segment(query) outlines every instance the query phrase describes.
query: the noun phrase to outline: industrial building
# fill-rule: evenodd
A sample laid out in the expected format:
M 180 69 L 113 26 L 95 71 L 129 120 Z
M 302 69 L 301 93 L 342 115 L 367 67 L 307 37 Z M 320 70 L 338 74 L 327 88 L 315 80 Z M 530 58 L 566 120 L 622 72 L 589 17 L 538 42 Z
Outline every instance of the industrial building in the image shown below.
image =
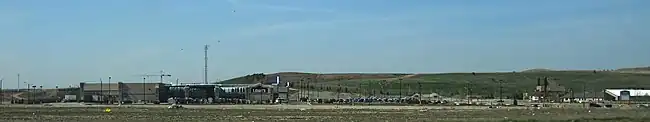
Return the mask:
M 76 101 L 81 102 L 92 102 L 115 103 L 129 102 L 150 103 L 164 103 L 171 99 L 186 101 L 201 101 L 204 103 L 211 102 L 218 99 L 242 99 L 257 103 L 264 102 L 270 102 L 278 100 L 280 102 L 287 102 L 289 93 L 288 82 L 281 83 L 278 75 L 275 79 L 275 82 L 268 84 L 265 82 L 254 84 L 175 84 L 153 83 L 125 83 L 121 82 L 113 83 L 80 83 L 79 93 L 74 95 L 76 95 Z
M 570 93 L 563 96 L 563 102 L 576 102 L 580 103 L 585 102 L 596 102 L 603 101 L 603 92 L 597 92 L 585 91 L 580 93 L 570 92 Z
M 77 101 L 90 102 L 145 102 L 149 103 L 156 102 L 165 102 L 169 96 L 168 91 L 169 91 L 165 84 L 161 83 L 124 83 L 120 82 L 116 83 L 86 83 L 82 82 L 79 86 L 79 93 L 77 97 Z
M 562 96 L 566 95 L 568 93 L 565 87 L 547 79 L 544 79 L 544 83 L 540 82 L 543 80 L 539 79 L 538 78 L 537 85 L 534 92 L 532 96 L 530 96 L 530 100 L 534 101 L 549 102 L 559 102 L 563 101 Z
M 279 102 L 287 102 L 289 97 L 289 82 L 281 82 L 278 75 L 274 80 L 270 82 L 268 81 L 260 83 L 252 84 L 221 84 L 217 87 L 216 91 L 216 95 L 219 98 L 244 99 L 249 100 L 255 102 L 263 102 L 268 101 L 279 100 Z
M 634 89 L 605 89 L 605 94 L 604 98 L 605 100 L 616 101 L 650 101 L 650 90 Z

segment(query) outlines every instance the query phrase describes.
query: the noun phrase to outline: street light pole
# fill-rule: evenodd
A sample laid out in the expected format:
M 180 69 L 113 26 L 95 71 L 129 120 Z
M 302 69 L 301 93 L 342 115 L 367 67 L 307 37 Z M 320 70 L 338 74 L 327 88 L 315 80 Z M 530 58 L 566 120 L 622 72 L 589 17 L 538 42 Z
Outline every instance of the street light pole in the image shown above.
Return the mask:
M 145 105 L 146 103 L 146 92 L 147 94 L 146 90 L 147 92 L 146 87 L 146 77 L 143 77 L 142 84 L 143 90 L 142 88 L 143 92 L 142 96 L 143 102 Z
M 28 83 L 27 80 L 23 83 L 26 84 L 27 92 L 27 97 L 24 103 L 27 104 L 28 104 L 31 97 L 30 86 L 32 85 Z
M 25 100 L 25 98 L 22 100 L 25 105 L 26 103 L 27 100 L 28 102 L 28 100 L 30 96 L 29 91 L 30 91 L 29 88 L 30 85 L 27 83 L 27 81 L 22 82 L 26 85 L 27 91 L 27 97 Z
M 34 93 L 32 93 L 31 97 L 32 95 L 32 99 L 31 103 L 34 104 L 35 104 L 36 98 Z M 32 91 L 35 92 L 36 92 L 36 88 L 35 90 L 36 87 L 33 83 L 32 85 Z
M 110 75 L 108 78 L 108 83 L 109 87 L 108 85 L 109 93 L 108 92 L 109 96 L 108 94 L 109 100 L 109 104 L 112 104 L 113 99 L 112 98 L 112 92 L 111 85 L 112 87 L 111 81 L 112 77 Z
M 20 73 L 18 73 L 17 76 L 17 87 L 16 87 L 18 91 L 19 93 L 20 91 L 20 81 L 21 83 L 20 78 Z M 11 97 L 13 102 L 13 103 L 17 103 L 17 99 L 16 101 L 14 97 Z
M 0 78 L 0 94 L 3 95 L 3 96 L 0 97 L 4 97 L 4 96 L 3 87 L 3 79 L 5 78 Z M 0 98 L 0 104 L 4 103 L 4 98 Z
M 103 104 L 105 102 L 103 98 L 104 97 L 103 88 L 103 82 L 102 78 L 98 79 L 100 80 L 100 93 L 99 102 L 100 100 Z

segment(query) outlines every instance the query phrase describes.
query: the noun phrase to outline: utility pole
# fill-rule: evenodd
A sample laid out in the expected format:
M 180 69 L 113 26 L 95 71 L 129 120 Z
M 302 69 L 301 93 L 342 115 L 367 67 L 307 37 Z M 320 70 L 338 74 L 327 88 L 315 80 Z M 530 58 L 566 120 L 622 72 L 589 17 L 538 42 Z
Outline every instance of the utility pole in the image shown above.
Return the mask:
M 399 98 L 401 101 L 402 95 L 402 80 L 400 77 L 399 82 Z
M 299 86 L 298 89 L 299 87 L 298 93 L 299 91 L 298 96 L 298 101 L 301 102 L 303 96 L 304 88 L 303 90 L 304 84 L 303 86 L 304 82 L 304 78 L 301 78 L 301 79 L 298 85 Z
M 341 99 L 340 98 L 340 94 L 341 86 L 339 81 L 337 91 L 337 100 Z
M 471 91 L 469 87 L 470 87 L 469 83 L 468 83 L 465 88 L 465 89 L 467 92 L 466 91 L 466 96 L 465 96 L 467 100 L 467 104 L 471 104 L 471 99 L 470 94 L 471 96 Z
M 208 51 L 209 45 L 205 45 L 204 48 L 204 84 L 208 84 Z
M 380 92 L 380 96 L 381 98 L 385 98 L 386 96 L 386 92 L 385 94 L 386 91 L 384 89 L 384 85 L 386 84 L 386 80 L 381 80 L 383 81 L 379 82 L 380 90 L 379 88 Z
M 320 92 L 324 91 L 323 90 L 323 84 L 321 83 L 319 88 L 319 92 L 317 94 L 317 98 L 320 99 Z
M 582 102 L 583 104 L 583 108 L 586 108 L 586 95 L 587 97 L 586 92 L 586 82 L 583 82 L 583 98 Z
M 24 100 L 24 104 L 29 104 L 29 101 L 31 97 L 30 86 L 30 84 L 26 83 L 24 83 L 28 86 L 26 86 L 27 90 L 27 97 L 25 101 Z
M 311 79 L 309 78 L 308 78 L 305 83 L 306 87 L 305 88 L 306 91 L 304 92 L 306 93 L 304 97 L 305 97 L 307 101 L 309 101 L 310 95 L 310 83 Z
M 421 105 L 422 91 L 421 93 L 421 88 L 422 86 L 420 82 L 419 81 L 417 82 L 418 86 L 418 95 L 419 93 L 418 97 L 420 98 L 418 98 L 420 101 L 419 101 Z
M 546 103 L 548 100 L 548 89 L 549 91 L 548 87 L 549 83 L 548 81 L 548 77 L 544 77 L 543 92 L 543 96 L 544 100 L 543 98 L 543 103 Z
M 41 85 L 40 84 L 39 89 L 40 87 L 39 92 L 43 92 L 43 86 Z M 42 103 L 42 100 L 39 100 L 39 104 Z M 36 95 L 34 98 L 36 99 Z
M 574 98 L 575 100 L 575 95 L 573 89 L 569 89 L 571 97 L 570 96 L 569 102 L 572 103 L 573 103 Z
M 26 104 L 27 104 L 30 97 L 30 92 L 29 94 L 30 89 L 28 88 L 30 88 L 30 84 L 28 84 L 27 80 L 22 83 L 26 84 L 27 94 L 27 98 L 25 99 L 23 99 L 23 103 Z
M 472 102 L 472 97 L 471 96 L 473 91 L 472 90 L 472 83 L 470 80 L 467 85 L 467 97 L 466 95 L 468 103 L 469 104 L 473 103 Z
M 368 91 L 369 89 L 368 94 L 368 95 L 373 96 L 375 96 L 374 91 L 374 89 L 372 87 L 372 82 L 368 80 L 367 82 L 368 86 Z
M 499 80 L 492 78 L 493 83 L 494 82 L 497 82 L 499 85 L 499 101 L 497 101 L 501 104 L 503 101 L 503 96 L 502 98 L 503 92 L 503 88 L 502 83 L 503 85 L 504 80 Z
M 17 77 L 17 87 L 16 87 L 19 93 L 20 91 L 20 75 L 18 72 Z M 13 96 L 11 96 L 11 103 L 14 104 L 17 102 Z
M 18 73 L 17 76 L 17 86 L 19 92 L 20 90 L 20 81 L 21 83 L 20 78 L 20 73 Z M 12 96 L 12 98 L 13 98 L 13 97 Z
M 146 81 L 145 81 L 147 77 L 154 76 L 158 76 L 160 77 L 160 81 L 158 82 L 161 84 L 155 84 L 156 86 L 155 92 L 154 92 L 157 99 L 161 99 L 159 97 L 159 92 L 160 86 L 158 85 L 163 84 L 163 80 L 164 78 L 162 77 L 169 77 L 173 76 L 169 74 L 165 74 L 163 69 L 162 71 L 161 69 L 160 73 L 162 74 L 156 75 L 147 75 L 149 74 L 141 75 L 142 77 L 143 75 L 143 90 L 149 90 L 151 89 L 147 89 L 145 88 L 146 84 Z
M 409 97 L 413 95 L 412 92 L 411 86 L 408 82 L 406 85 L 407 85 L 408 91 L 406 95 L 408 96 L 406 97 Z
M 498 101 L 503 102 L 503 85 L 502 85 L 504 81 L 503 80 L 499 80 L 499 98 L 500 100 Z

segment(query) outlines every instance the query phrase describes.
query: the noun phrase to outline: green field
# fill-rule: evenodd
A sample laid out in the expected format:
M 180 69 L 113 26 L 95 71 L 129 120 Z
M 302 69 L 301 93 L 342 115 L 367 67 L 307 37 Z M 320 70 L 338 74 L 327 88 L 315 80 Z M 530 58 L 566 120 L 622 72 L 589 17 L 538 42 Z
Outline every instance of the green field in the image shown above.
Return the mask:
M 403 94 L 410 94 L 419 92 L 426 93 L 434 92 L 446 96 L 451 96 L 464 95 L 468 93 L 467 87 L 474 95 L 493 96 L 498 96 L 500 83 L 491 80 L 502 81 L 503 91 L 503 96 L 509 96 L 520 95 L 525 92 L 532 93 L 537 83 L 538 78 L 548 77 L 549 81 L 566 87 L 566 88 L 580 94 L 583 90 L 590 91 L 601 91 L 606 88 L 650 88 L 650 74 L 636 73 L 603 72 L 583 71 L 542 71 L 540 72 L 514 72 L 492 73 L 455 73 L 429 74 L 420 74 L 406 78 L 399 78 L 408 74 L 397 74 L 389 78 L 391 76 L 379 77 L 358 77 L 361 74 L 349 74 L 357 77 L 355 78 L 337 78 L 333 77 L 323 78 L 319 78 L 316 74 L 300 75 L 280 75 L 284 78 L 288 76 L 291 82 L 298 82 L 302 81 L 302 83 L 294 83 L 294 88 L 315 90 L 332 91 L 349 92 L 367 94 L 373 94 L 387 93 L 392 95 Z M 224 83 L 252 83 L 250 79 L 246 82 L 247 77 L 242 77 L 222 82 Z M 308 81 L 303 77 L 312 77 Z M 346 75 L 337 74 L 341 77 Z M 327 74 L 319 74 L 322 76 Z

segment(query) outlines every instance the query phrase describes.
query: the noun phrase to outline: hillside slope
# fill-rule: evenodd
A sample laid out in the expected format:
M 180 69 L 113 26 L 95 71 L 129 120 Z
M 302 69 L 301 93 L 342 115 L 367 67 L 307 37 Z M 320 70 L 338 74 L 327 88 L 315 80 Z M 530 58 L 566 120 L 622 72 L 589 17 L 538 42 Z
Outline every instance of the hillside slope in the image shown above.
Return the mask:
M 275 76 L 280 75 L 284 81 L 294 81 L 294 88 L 303 89 L 309 89 L 319 91 L 335 91 L 377 95 L 382 94 L 399 95 L 401 90 L 403 95 L 421 92 L 426 93 L 434 92 L 446 96 L 457 96 L 466 95 L 469 88 L 474 95 L 492 96 L 495 97 L 499 94 L 499 83 L 492 81 L 492 79 L 499 80 L 503 80 L 503 96 L 521 95 L 521 93 L 532 93 L 537 83 L 538 78 L 542 79 L 547 76 L 550 81 L 561 85 L 577 93 L 581 93 L 586 86 L 586 91 L 601 91 L 606 88 L 643 88 L 650 89 L 650 74 L 629 73 L 607 72 L 579 71 L 545 71 L 543 72 L 524 72 L 484 73 L 453 73 L 431 74 L 334 74 L 294 73 L 279 73 L 266 75 L 268 82 L 273 82 Z M 246 76 L 224 81 L 227 83 L 251 83 L 251 81 L 243 80 L 252 76 Z
M 318 82 L 333 81 L 344 80 L 367 79 L 378 79 L 391 78 L 395 78 L 408 75 L 409 74 L 378 74 L 380 73 L 375 74 L 353 73 L 346 73 L 324 74 L 309 73 L 291 72 L 279 72 L 281 73 L 265 74 L 256 74 L 248 75 L 227 80 L 219 82 L 225 84 L 244 84 L 257 83 L 263 81 L 268 83 L 275 82 L 276 76 L 280 76 L 282 81 L 299 82 L 301 81 L 306 82 L 306 81 L 311 82 Z
M 650 74 L 650 67 L 637 67 L 633 68 L 623 68 L 615 70 L 615 72 L 626 73 L 639 73 Z
M 650 88 L 650 74 L 636 74 L 608 72 L 571 71 L 551 71 L 549 72 L 528 72 L 514 73 L 510 72 L 506 73 L 478 73 L 474 75 L 470 73 L 425 74 L 420 75 L 402 80 L 402 93 L 407 94 L 409 88 L 411 94 L 420 91 L 427 93 L 433 92 L 448 96 L 461 95 L 467 94 L 466 87 L 469 87 L 477 95 L 493 96 L 498 95 L 499 87 L 499 83 L 492 80 L 503 80 L 503 96 L 519 95 L 525 92 L 532 93 L 537 83 L 538 78 L 548 77 L 552 81 L 578 93 L 583 91 L 583 86 L 588 91 L 601 91 L 606 88 Z M 400 82 L 388 82 L 361 80 L 350 80 L 348 81 L 332 82 L 322 83 L 325 85 L 334 86 L 340 84 L 346 87 L 362 89 L 358 92 L 364 92 L 373 93 L 366 90 L 383 90 L 380 92 L 388 92 L 392 94 L 399 91 Z

